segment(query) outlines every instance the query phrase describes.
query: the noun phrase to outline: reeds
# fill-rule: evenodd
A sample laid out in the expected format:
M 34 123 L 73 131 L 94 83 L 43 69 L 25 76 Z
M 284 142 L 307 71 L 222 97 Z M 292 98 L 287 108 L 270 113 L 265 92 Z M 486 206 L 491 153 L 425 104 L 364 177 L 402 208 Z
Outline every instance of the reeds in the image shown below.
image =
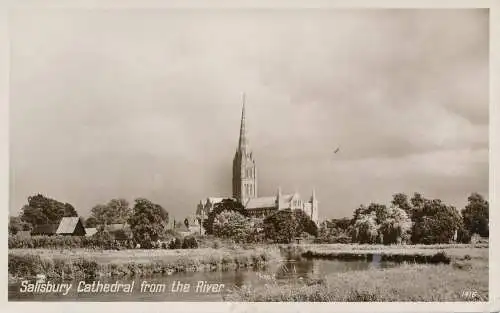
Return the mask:
M 113 252 L 85 251 L 78 253 L 48 253 L 44 250 L 14 251 L 9 252 L 9 260 L 8 264 L 9 274 L 12 279 L 16 279 L 33 277 L 39 274 L 44 274 L 50 278 L 63 278 L 68 279 L 104 276 L 143 276 L 176 272 L 205 271 L 210 271 L 254 267 L 264 267 L 268 262 L 281 260 L 279 252 L 275 249 L 268 249 L 257 248 L 245 250 L 209 250 L 205 249 L 187 250 L 174 254 L 175 250 L 162 250 L 169 253 L 147 253 L 148 250 L 139 252 L 134 250 Z
M 488 273 L 487 262 L 478 263 L 469 261 L 467 267 L 458 267 L 449 265 L 411 264 L 404 264 L 399 267 L 383 269 L 375 269 L 332 274 L 314 284 L 308 284 L 306 280 L 288 284 L 271 283 L 263 287 L 244 286 L 233 290 L 226 296 L 225 300 L 232 301 L 266 302 L 287 301 L 334 302 L 362 302 L 367 301 L 371 302 L 416 301 L 488 301 Z M 474 290 L 479 296 L 475 299 L 466 299 L 463 295 L 464 290 Z

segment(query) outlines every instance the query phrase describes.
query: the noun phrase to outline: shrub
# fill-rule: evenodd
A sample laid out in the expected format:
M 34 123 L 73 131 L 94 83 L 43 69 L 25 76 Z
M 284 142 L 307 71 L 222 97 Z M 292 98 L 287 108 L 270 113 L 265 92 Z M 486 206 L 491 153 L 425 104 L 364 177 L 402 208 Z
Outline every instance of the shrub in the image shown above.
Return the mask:
M 181 249 L 182 247 L 182 239 L 181 239 L 178 237 L 175 238 L 175 239 L 171 241 L 169 245 L 169 249 Z
M 8 245 L 9 249 L 20 248 L 34 248 L 63 249 L 85 248 L 96 249 L 116 249 L 120 247 L 126 247 L 130 244 L 126 241 L 120 242 L 115 242 L 107 232 L 99 232 L 91 237 L 69 236 L 33 236 L 29 237 L 9 236 L 8 241 Z
M 472 235 L 468 229 L 464 228 L 460 228 L 457 233 L 457 242 L 462 243 L 470 243 L 472 238 Z
M 224 211 L 214 217 L 213 226 L 212 224 L 213 234 L 222 238 L 229 238 L 239 243 L 248 241 L 253 231 L 253 226 L 250 219 L 237 212 L 233 211 Z
M 8 272 L 16 275 L 20 277 L 33 276 L 40 273 L 42 260 L 40 256 L 32 254 L 22 255 L 15 255 L 9 254 L 8 259 Z
M 441 251 L 431 256 L 430 260 L 430 263 L 435 263 L 433 264 L 442 263 L 449 264 L 451 259 L 444 251 Z
M 377 294 L 374 293 L 369 291 L 362 291 L 354 290 L 350 292 L 350 293 L 347 300 L 349 302 L 376 302 L 379 300 Z
M 194 249 L 198 248 L 198 243 L 196 239 L 192 236 L 188 236 L 186 237 L 185 237 L 182 243 L 182 249 Z
M 265 237 L 277 243 L 291 243 L 294 239 L 302 234 L 302 232 L 306 232 L 313 236 L 318 236 L 318 230 L 316 224 L 301 210 L 294 210 L 286 209 L 284 210 L 280 210 L 273 214 L 266 217 L 263 222 Z
M 212 246 L 212 248 L 216 249 L 220 249 L 223 245 L 221 241 L 219 240 L 214 240 Z
M 76 272 L 80 274 L 80 276 L 89 277 L 94 277 L 97 275 L 98 265 L 96 261 L 83 258 L 80 258 L 73 261 L 73 266 Z

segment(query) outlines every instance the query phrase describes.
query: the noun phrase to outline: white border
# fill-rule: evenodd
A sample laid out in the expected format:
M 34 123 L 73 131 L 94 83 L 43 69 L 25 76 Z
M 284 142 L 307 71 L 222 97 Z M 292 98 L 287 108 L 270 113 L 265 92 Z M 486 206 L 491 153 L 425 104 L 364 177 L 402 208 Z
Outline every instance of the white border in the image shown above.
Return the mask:
M 0 197 L 4 214 L 0 217 L 5 227 L 2 233 L 5 237 L 0 243 L 2 253 L 1 266 L 4 270 L 0 276 L 5 283 L 0 284 L 0 288 L 4 296 L 0 306 L 0 311 L 5 312 L 88 312 L 112 310 L 118 310 L 122 313 L 131 312 L 201 312 L 205 313 L 220 312 L 311 312 L 319 313 L 337 311 L 352 312 L 492 312 L 500 310 L 500 288 L 498 282 L 500 278 L 499 262 L 500 258 L 498 246 L 500 231 L 494 224 L 500 219 L 495 196 L 498 192 L 494 170 L 494 165 L 498 155 L 500 141 L 496 140 L 498 117 L 498 110 L 494 107 L 499 104 L 500 76 L 500 0 L 494 0 L 370 0 L 329 0 L 188 0 L 71 0 L 12 0 L 6 3 L 0 1 L 0 143 L 2 147 L 0 151 Z M 8 196 L 9 178 L 9 51 L 8 9 L 19 8 L 130 9 L 137 8 L 257 8 L 263 8 L 439 8 L 490 8 L 490 169 L 490 242 L 489 246 L 490 258 L 490 270 L 489 303 L 445 303 L 441 302 L 425 303 L 404 302 L 382 303 L 250 303 L 184 302 L 62 302 L 57 303 L 39 302 L 7 302 L 7 255 L 6 227 L 8 223 L 9 200 Z

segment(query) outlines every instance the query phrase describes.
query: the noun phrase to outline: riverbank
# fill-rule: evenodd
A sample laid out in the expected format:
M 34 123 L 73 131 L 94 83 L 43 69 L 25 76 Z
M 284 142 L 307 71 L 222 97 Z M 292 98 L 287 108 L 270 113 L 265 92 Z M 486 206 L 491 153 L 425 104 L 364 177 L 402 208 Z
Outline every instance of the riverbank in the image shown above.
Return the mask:
M 380 245 L 341 245 L 334 244 L 330 245 L 303 245 L 296 248 L 300 250 L 303 257 L 310 258 L 338 260 L 361 260 L 372 261 L 376 256 L 379 261 L 419 263 L 424 264 L 436 264 L 440 263 L 449 264 L 455 259 L 466 258 L 484 258 L 485 252 L 488 253 L 488 244 L 475 244 L 477 245 L 465 244 L 433 245 L 392 245 L 388 246 Z
M 165 250 L 137 250 L 139 249 L 115 251 L 104 250 L 100 251 L 79 249 L 65 250 L 39 249 L 9 249 L 9 260 L 8 265 L 10 282 L 33 277 L 41 274 L 48 278 L 57 279 L 66 279 L 114 276 L 118 277 L 127 276 L 143 276 L 155 274 L 170 274 L 176 272 L 201 271 L 210 271 L 265 266 L 269 263 L 281 261 L 281 256 L 278 247 L 254 247 L 247 249 L 231 249 L 227 248 L 217 249 L 206 248 L 200 249 Z
M 487 252 L 489 246 L 488 243 L 481 243 L 479 244 L 446 244 L 424 245 L 387 245 L 335 244 L 310 244 L 296 245 L 297 248 L 302 249 L 303 252 L 310 251 L 317 254 L 326 254 L 347 253 L 354 254 L 358 253 L 373 254 L 408 254 L 431 255 L 440 252 L 444 252 L 451 257 L 462 257 L 467 254 L 471 255 L 483 256 L 482 251 L 486 250 Z
M 314 258 L 341 259 L 347 260 L 367 258 L 371 255 L 381 255 L 380 259 L 390 260 L 399 257 L 404 261 L 421 256 L 421 260 L 432 260 L 433 256 L 438 255 L 437 259 L 445 262 L 434 262 L 443 264 L 415 264 L 416 262 L 405 262 L 397 267 L 329 274 L 316 281 L 297 280 L 289 284 L 280 284 L 271 280 L 265 287 L 255 288 L 246 286 L 232 291 L 227 297 L 227 301 L 273 302 L 278 301 L 356 302 L 363 301 L 488 301 L 488 252 L 487 245 L 446 245 L 424 246 L 379 246 L 357 245 L 302 245 L 289 248 L 301 250 L 303 256 Z

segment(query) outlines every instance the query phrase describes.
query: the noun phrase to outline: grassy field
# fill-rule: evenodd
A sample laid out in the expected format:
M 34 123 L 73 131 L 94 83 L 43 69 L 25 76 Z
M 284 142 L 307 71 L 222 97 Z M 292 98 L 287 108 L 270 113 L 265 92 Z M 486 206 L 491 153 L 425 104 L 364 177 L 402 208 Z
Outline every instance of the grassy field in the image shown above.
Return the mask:
M 57 250 L 47 249 L 10 249 L 9 254 L 9 277 L 12 281 L 28 277 L 32 277 L 38 274 L 44 274 L 48 277 L 58 278 L 63 277 L 68 278 L 102 276 L 139 276 L 160 273 L 212 270 L 243 267 L 262 266 L 268 263 L 281 260 L 280 252 L 277 247 L 255 247 L 247 249 L 231 249 L 227 248 L 215 249 L 208 248 L 198 249 L 164 250 L 160 249 L 144 250 L 139 249 L 115 251 L 108 250 L 104 251 L 79 249 Z
M 480 251 L 488 248 L 488 244 L 483 243 L 479 244 L 447 244 L 425 245 L 372 245 L 364 244 L 366 245 L 356 244 L 304 244 L 298 245 L 301 249 L 305 250 L 321 252 L 328 252 L 333 253 L 337 252 L 348 253 L 377 253 L 414 254 L 418 253 L 425 254 L 432 254 L 441 251 L 446 251 L 447 254 L 451 256 L 463 256 L 468 251 L 471 253 L 481 253 Z
M 314 301 L 325 302 L 338 301 L 342 302 L 375 301 L 488 301 L 488 252 L 487 245 L 482 245 L 445 245 L 423 246 L 379 246 L 357 245 L 301 245 L 295 247 L 300 250 L 324 254 L 353 253 L 401 254 L 406 255 L 418 254 L 429 255 L 443 252 L 450 258 L 450 264 L 411 264 L 405 263 L 398 267 L 382 269 L 377 269 L 330 274 L 315 283 L 297 281 L 287 285 L 271 282 L 263 287 L 246 287 L 234 290 L 226 300 L 235 301 Z
M 236 289 L 227 295 L 226 300 L 235 301 L 320 301 L 324 302 L 337 301 L 488 301 L 488 244 L 464 245 L 427 245 L 397 246 L 342 244 L 301 244 L 299 245 L 268 245 L 226 246 L 218 249 L 208 248 L 172 250 L 159 249 L 151 250 L 141 250 L 103 251 L 78 249 L 64 250 L 42 249 L 9 249 L 9 276 L 12 280 L 44 273 L 49 277 L 109 276 L 140 275 L 181 271 L 216 270 L 229 267 L 246 267 L 267 264 L 283 259 L 282 252 L 288 251 L 293 254 L 314 253 L 321 255 L 351 254 L 426 255 L 445 254 L 450 264 L 418 264 L 404 263 L 400 266 L 382 269 L 375 269 L 329 274 L 316 281 L 297 280 L 287 283 L 272 281 L 265 285 Z

